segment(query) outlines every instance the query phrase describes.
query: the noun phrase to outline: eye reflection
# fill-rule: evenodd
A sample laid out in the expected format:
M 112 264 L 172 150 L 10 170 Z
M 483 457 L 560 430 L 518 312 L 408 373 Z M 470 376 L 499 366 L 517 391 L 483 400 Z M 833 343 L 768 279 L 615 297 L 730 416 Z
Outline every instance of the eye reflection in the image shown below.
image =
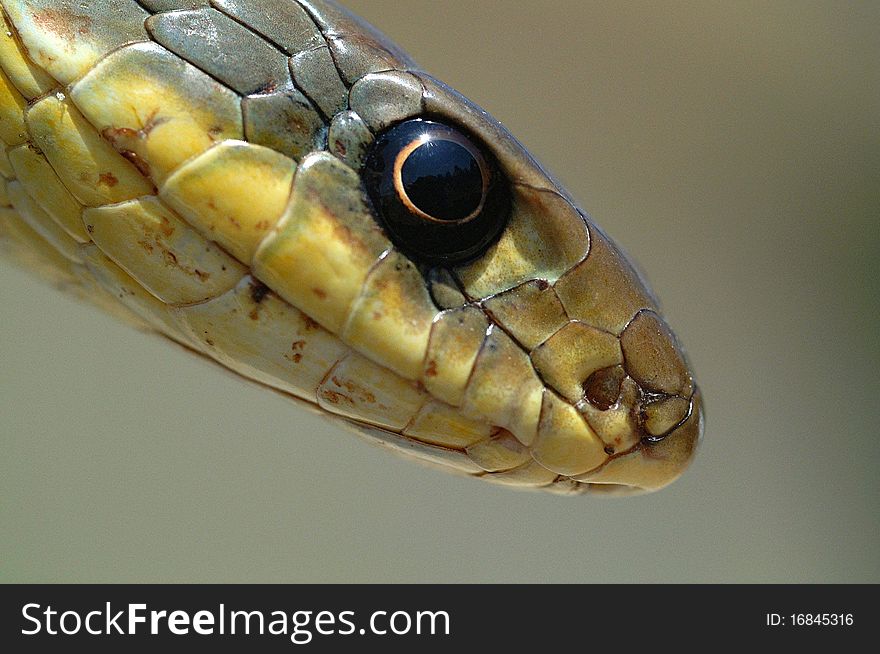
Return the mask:
M 482 208 L 488 183 L 488 176 L 482 155 L 467 143 L 441 136 L 426 134 L 402 150 L 396 160 L 394 175 L 395 189 L 403 202 L 410 204 L 410 210 L 428 220 L 455 222 L 471 219 L 477 215 Z

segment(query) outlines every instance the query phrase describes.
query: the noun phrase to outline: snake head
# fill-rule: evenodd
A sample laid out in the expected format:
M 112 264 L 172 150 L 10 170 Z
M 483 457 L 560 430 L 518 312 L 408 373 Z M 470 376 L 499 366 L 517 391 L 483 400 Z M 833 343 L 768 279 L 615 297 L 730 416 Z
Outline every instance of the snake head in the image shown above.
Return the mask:
M 399 450 L 500 483 L 572 493 L 653 491 L 680 476 L 694 455 L 702 430 L 701 400 L 681 347 L 661 316 L 655 298 L 630 261 L 508 131 L 488 113 L 422 70 L 372 28 L 346 14 L 346 19 L 325 19 L 325 35 L 350 87 L 347 108 L 330 122 L 328 153 L 309 156 L 300 163 L 288 213 L 306 215 L 318 206 L 324 239 L 311 242 L 310 261 L 343 261 L 334 273 L 352 284 L 339 301 L 340 287 L 322 283 L 302 265 L 294 270 L 284 263 L 286 242 L 263 244 L 255 272 L 273 288 L 289 287 L 286 298 L 369 360 L 338 369 L 317 395 L 324 408 L 345 415 L 359 430 Z M 287 221 L 299 231 L 310 221 Z
M 431 76 L 412 68 L 365 75 L 351 89 L 351 111 L 365 120 L 374 136 L 359 167 L 372 211 L 392 247 L 382 280 L 370 295 L 370 319 L 357 319 L 357 328 L 343 327 L 343 337 L 373 360 L 420 384 L 431 398 L 402 431 L 406 437 L 464 451 L 485 478 L 503 483 L 538 486 L 562 492 L 638 492 L 660 489 L 682 474 L 693 456 L 702 431 L 702 404 L 683 351 L 659 312 L 657 301 L 631 262 L 505 128 L 473 103 Z M 434 147 L 412 166 L 413 154 Z
M 503 484 L 569 493 L 657 490 L 677 477 L 692 458 L 703 426 L 700 397 L 685 358 L 648 288 L 627 258 L 506 130 L 481 109 L 425 72 L 377 31 L 330 0 L 195 3 L 194 8 L 167 12 L 167 3 L 117 3 L 106 13 L 95 3 L 65 2 L 65 23 L 87 25 L 76 33 L 57 29 L 56 2 L 32 0 L 2 4 L 20 41 L 51 77 L 25 100 L 1 74 L 0 89 L 9 100 L 10 163 L 20 178 L 8 185 L 12 206 L 105 290 L 131 310 L 136 319 L 247 377 L 315 405 L 374 440 L 427 462 Z

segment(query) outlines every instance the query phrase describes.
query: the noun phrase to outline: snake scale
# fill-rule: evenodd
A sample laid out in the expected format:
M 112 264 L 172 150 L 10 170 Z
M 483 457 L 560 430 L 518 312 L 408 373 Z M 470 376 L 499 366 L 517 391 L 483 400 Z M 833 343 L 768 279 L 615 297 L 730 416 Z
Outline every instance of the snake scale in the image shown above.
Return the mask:
M 318 0 L 0 0 L 0 241 L 5 257 L 62 289 L 142 329 L 156 332 L 345 425 L 375 443 L 436 467 L 504 485 L 568 494 L 653 492 L 677 478 L 691 461 L 702 433 L 701 398 L 680 345 L 660 314 L 656 299 L 630 261 L 505 129 L 485 112 L 424 71 L 379 32 L 334 2 Z

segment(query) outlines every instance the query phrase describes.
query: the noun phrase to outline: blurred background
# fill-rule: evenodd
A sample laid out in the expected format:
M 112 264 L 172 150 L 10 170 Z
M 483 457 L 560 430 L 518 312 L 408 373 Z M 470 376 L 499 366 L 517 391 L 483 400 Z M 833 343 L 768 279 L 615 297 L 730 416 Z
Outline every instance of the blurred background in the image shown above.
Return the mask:
M 349 0 L 346 4 L 392 36 L 427 69 L 494 113 L 561 180 L 589 213 L 643 265 L 662 300 L 667 317 L 688 349 L 707 402 L 707 429 L 701 452 L 689 472 L 664 492 L 632 499 L 570 498 L 520 493 L 427 470 L 366 444 L 275 396 L 74 302 L 0 262 L 0 444 L 0 581 L 457 582 L 880 582 L 880 349 L 877 322 L 880 311 L 880 4 L 872 2 L 661 2 Z

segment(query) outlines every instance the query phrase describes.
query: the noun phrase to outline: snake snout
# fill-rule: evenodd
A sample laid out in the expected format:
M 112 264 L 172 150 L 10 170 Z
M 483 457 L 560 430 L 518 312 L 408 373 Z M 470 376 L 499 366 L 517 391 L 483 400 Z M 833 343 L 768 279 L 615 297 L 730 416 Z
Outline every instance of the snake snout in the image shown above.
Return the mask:
M 701 396 L 699 390 L 695 390 L 694 394 L 686 403 L 685 418 L 661 437 L 644 437 L 637 446 L 624 453 L 612 456 L 606 464 L 597 469 L 579 477 L 578 481 L 589 484 L 593 490 L 606 490 L 605 486 L 616 491 L 624 490 L 628 493 L 647 492 L 658 490 L 673 482 L 686 470 L 694 456 L 703 431 L 703 413 Z M 642 406 L 642 413 L 654 403 L 650 402 Z
M 686 469 L 694 455 L 702 432 L 703 420 L 701 398 L 683 353 L 671 330 L 655 311 L 647 309 L 638 312 L 619 337 L 622 359 L 621 364 L 599 370 L 589 376 L 584 385 L 584 397 L 576 405 L 587 422 L 606 445 L 607 463 L 577 477 L 577 481 L 591 485 L 606 484 L 633 492 L 657 490 L 671 483 Z
M 537 437 L 531 451 L 537 462 L 576 482 L 577 490 L 642 492 L 656 490 L 672 482 L 686 469 L 696 450 L 702 428 L 702 411 L 700 398 L 684 353 L 673 333 L 659 313 L 654 296 L 630 262 L 601 231 L 590 226 L 591 246 L 587 257 L 552 286 L 566 316 L 565 323 L 530 352 L 531 363 L 546 388 Z

